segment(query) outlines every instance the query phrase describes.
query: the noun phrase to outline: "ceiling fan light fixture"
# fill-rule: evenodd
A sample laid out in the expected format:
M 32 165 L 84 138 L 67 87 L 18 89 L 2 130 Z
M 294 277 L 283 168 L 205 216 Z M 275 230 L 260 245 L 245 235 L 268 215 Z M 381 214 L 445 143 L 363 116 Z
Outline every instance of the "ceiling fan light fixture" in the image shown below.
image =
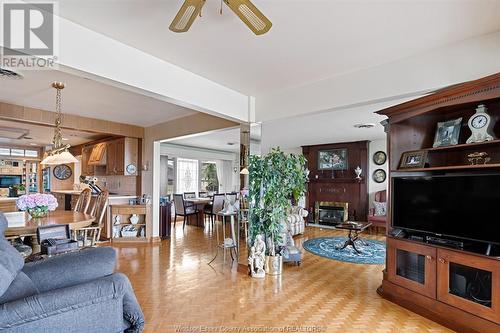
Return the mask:
M 260 35 L 265 33 L 271 29 L 272 24 L 268 18 L 249 0 L 223 0 L 226 4 L 256 35 Z
M 265 24 L 254 12 L 252 12 L 248 6 L 244 4 L 243 4 L 238 7 L 238 9 L 240 12 L 249 22 L 256 30 L 260 31 L 264 29 L 266 25 Z
M 169 29 L 174 32 L 185 32 L 189 30 L 194 21 L 201 11 L 205 3 L 205 0 L 185 0 L 185 1 L 170 25 Z
M 195 8 L 194 6 L 189 6 L 184 12 L 179 21 L 176 23 L 175 28 L 179 30 L 181 30 L 185 29 L 191 17 L 194 12 Z

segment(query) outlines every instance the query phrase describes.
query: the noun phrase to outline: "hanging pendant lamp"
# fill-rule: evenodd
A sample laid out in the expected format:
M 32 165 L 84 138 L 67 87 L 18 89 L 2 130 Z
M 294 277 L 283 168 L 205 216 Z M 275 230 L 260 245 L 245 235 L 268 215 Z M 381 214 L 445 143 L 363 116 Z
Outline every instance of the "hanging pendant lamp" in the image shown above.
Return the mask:
M 61 104 L 61 90 L 65 87 L 64 83 L 60 82 L 52 82 L 52 87 L 56 89 L 56 116 L 54 134 L 53 140 L 52 142 L 53 146 L 52 150 L 46 152 L 45 157 L 41 163 L 45 165 L 55 165 L 72 163 L 76 163 L 79 161 L 69 152 L 70 144 L 63 144 L 62 136 L 61 131 L 62 117 Z

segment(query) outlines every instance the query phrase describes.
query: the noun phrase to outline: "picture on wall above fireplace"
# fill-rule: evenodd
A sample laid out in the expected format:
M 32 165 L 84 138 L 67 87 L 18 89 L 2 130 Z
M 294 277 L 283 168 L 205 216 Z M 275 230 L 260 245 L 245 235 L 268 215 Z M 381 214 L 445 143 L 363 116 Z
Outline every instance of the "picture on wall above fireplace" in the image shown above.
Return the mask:
M 347 149 L 343 148 L 344 149 L 322 150 L 318 151 L 318 170 L 348 170 L 348 154 Z

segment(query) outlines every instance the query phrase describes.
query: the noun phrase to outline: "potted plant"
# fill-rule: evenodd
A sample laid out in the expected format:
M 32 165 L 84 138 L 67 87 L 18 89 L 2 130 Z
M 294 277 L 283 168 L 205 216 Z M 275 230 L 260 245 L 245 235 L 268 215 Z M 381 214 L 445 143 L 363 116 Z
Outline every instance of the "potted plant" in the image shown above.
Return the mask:
M 57 200 L 52 194 L 48 194 L 34 193 L 36 194 L 23 195 L 17 199 L 16 203 L 19 210 L 28 212 L 32 218 L 38 218 L 45 217 L 49 211 L 53 211 L 57 208 L 58 204 Z
M 306 158 L 302 156 L 286 154 L 277 148 L 264 156 L 251 156 L 249 167 L 250 180 L 249 189 L 250 213 L 250 246 L 258 235 L 263 235 L 266 240 L 266 272 L 272 275 L 281 274 L 282 267 L 281 246 L 282 242 L 283 226 L 282 222 L 286 220 L 287 214 L 291 207 L 291 197 L 299 198 L 304 192 L 307 179 Z

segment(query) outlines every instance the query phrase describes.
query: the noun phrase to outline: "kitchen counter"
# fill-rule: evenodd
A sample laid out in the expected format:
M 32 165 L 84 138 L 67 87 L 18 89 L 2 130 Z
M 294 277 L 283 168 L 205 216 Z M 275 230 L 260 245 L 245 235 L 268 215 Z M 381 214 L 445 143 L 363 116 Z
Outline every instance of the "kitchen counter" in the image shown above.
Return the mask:
M 0 197 L 0 212 L 14 212 L 18 211 L 17 207 L 16 202 L 18 198 L 16 197 Z
M 17 197 L 0 197 L 0 201 L 2 202 L 6 202 L 15 201 L 19 198 Z

